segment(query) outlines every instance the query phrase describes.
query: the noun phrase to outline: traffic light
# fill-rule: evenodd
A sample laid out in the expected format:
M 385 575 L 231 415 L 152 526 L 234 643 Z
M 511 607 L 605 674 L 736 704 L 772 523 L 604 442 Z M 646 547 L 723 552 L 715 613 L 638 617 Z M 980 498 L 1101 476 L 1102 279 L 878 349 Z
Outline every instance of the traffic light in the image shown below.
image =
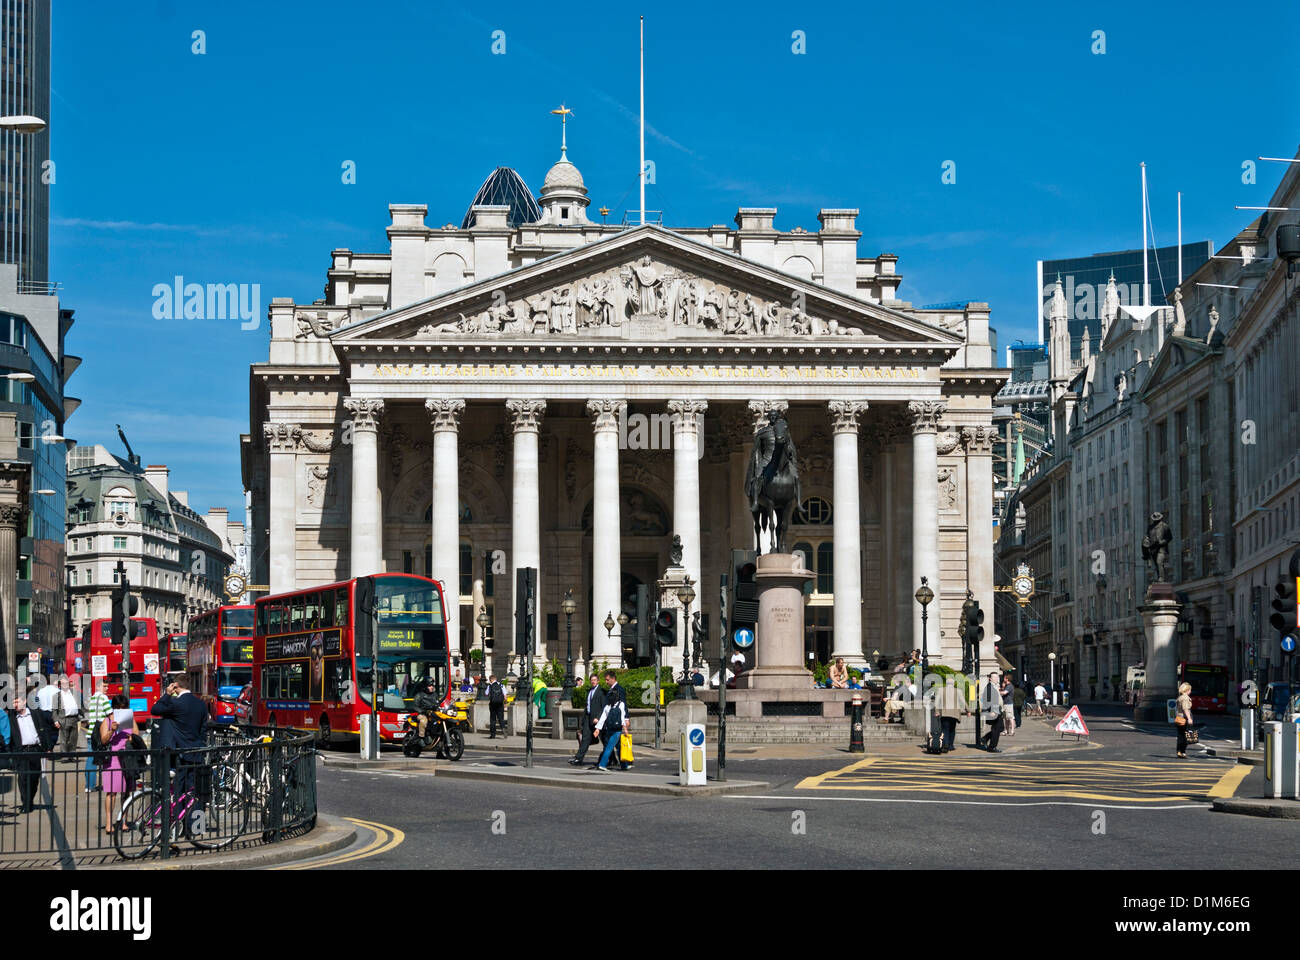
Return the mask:
M 111 639 L 114 644 L 120 645 L 126 637 L 126 621 L 124 600 L 125 592 L 125 586 L 119 586 L 111 592 Z
M 634 626 L 633 649 L 634 661 L 638 666 L 654 660 L 654 649 L 651 642 L 651 611 L 649 586 L 643 585 L 638 585 L 636 595 L 636 621 Z
M 678 610 L 670 607 L 661 607 L 655 619 L 654 629 L 655 641 L 660 647 L 669 646 L 676 646 L 678 642 Z
M 743 628 L 755 629 L 758 615 L 757 584 L 755 579 L 756 569 L 756 555 L 754 551 L 732 550 L 732 568 L 734 572 L 734 586 L 731 592 L 731 604 L 729 628 L 734 636 L 736 630 Z
M 984 614 L 979 605 L 978 601 L 971 599 L 963 607 L 963 629 L 962 633 L 964 654 L 963 658 L 964 666 L 964 672 L 970 672 L 975 669 L 974 662 L 978 659 L 980 646 L 985 636 L 985 632 L 983 626 Z
M 1275 585 L 1275 597 L 1272 602 L 1274 613 L 1270 616 L 1269 623 L 1279 633 L 1279 640 L 1289 635 L 1300 639 L 1300 634 L 1297 630 L 1297 579 L 1288 577 L 1281 580 Z
M 515 654 L 530 658 L 535 647 L 534 636 L 535 625 L 534 620 L 537 568 L 517 568 L 516 573 L 515 596 Z

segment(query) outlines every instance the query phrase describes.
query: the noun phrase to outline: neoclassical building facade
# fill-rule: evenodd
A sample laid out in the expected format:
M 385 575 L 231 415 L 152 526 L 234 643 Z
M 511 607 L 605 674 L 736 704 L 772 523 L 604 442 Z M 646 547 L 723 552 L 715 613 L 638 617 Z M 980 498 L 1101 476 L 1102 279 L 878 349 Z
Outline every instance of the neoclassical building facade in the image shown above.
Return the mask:
M 929 616 L 929 649 L 959 662 L 958 616 L 969 591 L 992 611 L 992 398 L 1007 376 L 993 366 L 987 304 L 923 311 L 897 299 L 896 256 L 857 257 L 856 210 L 821 210 L 819 232 L 776 229 L 773 208 L 739 210 L 735 229 L 600 225 L 586 220 L 587 194 L 578 170 L 563 157 L 546 176 L 536 222 L 519 222 L 518 207 L 476 202 L 459 227 L 426 227 L 424 205 L 393 205 L 386 254 L 333 250 L 324 298 L 310 304 L 272 300 L 269 361 L 252 365 L 250 432 L 242 438 L 244 478 L 252 497 L 252 525 L 266 547 L 254 551 L 252 577 L 277 592 L 387 570 L 428 574 L 444 583 L 453 648 L 479 646 L 479 609 L 490 616 L 498 665 L 512 645 L 514 569 L 538 567 L 538 654 L 564 658 L 566 634 L 559 603 L 570 589 L 580 610 L 572 620 L 575 656 L 619 659 L 620 637 L 603 625 L 666 569 L 672 534 L 678 534 L 702 609 L 717 625 L 720 575 L 730 572 L 731 550 L 754 548 L 753 522 L 742 487 L 754 432 L 771 410 L 785 411 L 799 456 L 803 498 L 789 540 L 816 575 L 806 611 L 807 650 L 819 659 L 890 657 L 921 644 L 921 610 L 912 596 L 924 575 L 942 600 Z

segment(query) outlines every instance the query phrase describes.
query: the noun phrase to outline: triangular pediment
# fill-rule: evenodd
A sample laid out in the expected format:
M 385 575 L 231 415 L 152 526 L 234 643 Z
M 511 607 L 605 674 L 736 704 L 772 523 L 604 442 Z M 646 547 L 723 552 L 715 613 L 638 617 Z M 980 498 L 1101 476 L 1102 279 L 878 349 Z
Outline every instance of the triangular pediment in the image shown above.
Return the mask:
M 958 348 L 962 341 L 958 334 L 878 303 L 868 302 L 657 227 L 635 228 L 335 330 L 329 338 L 339 348 L 360 344 L 424 341 L 433 343 L 563 341 L 707 341 L 723 343 L 806 340 L 821 343 L 891 343 Z
M 1143 395 L 1150 395 L 1158 391 L 1169 381 L 1175 378 L 1210 354 L 1220 352 L 1199 340 L 1184 336 L 1171 336 L 1166 341 L 1157 355 L 1142 390 Z

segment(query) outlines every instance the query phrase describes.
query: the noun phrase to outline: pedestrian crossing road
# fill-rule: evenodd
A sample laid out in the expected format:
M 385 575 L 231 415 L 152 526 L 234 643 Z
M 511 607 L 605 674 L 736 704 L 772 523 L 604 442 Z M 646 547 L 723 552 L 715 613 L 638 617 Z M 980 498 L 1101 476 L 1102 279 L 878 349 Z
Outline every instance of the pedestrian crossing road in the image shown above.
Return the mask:
M 945 757 L 917 759 L 871 758 L 800 781 L 795 789 L 890 794 L 952 796 L 975 798 L 1013 798 L 1019 800 L 1078 800 L 1140 804 L 1154 804 L 1232 796 L 1251 769 L 1241 764 L 1209 760 L 1172 760 L 1134 761 L 999 757 Z

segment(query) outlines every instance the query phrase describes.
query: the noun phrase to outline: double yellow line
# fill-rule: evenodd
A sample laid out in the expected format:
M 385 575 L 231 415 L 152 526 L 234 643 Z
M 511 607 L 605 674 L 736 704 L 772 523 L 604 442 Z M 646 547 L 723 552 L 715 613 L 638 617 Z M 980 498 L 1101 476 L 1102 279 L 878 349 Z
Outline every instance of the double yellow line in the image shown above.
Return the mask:
M 345 818 L 350 822 L 373 832 L 375 836 L 368 844 L 359 850 L 326 859 L 300 864 L 288 864 L 271 868 L 278 870 L 304 870 L 331 867 L 366 858 L 390 851 L 404 842 L 405 837 L 404 832 L 396 828 L 375 822 L 365 821 L 353 818 Z

